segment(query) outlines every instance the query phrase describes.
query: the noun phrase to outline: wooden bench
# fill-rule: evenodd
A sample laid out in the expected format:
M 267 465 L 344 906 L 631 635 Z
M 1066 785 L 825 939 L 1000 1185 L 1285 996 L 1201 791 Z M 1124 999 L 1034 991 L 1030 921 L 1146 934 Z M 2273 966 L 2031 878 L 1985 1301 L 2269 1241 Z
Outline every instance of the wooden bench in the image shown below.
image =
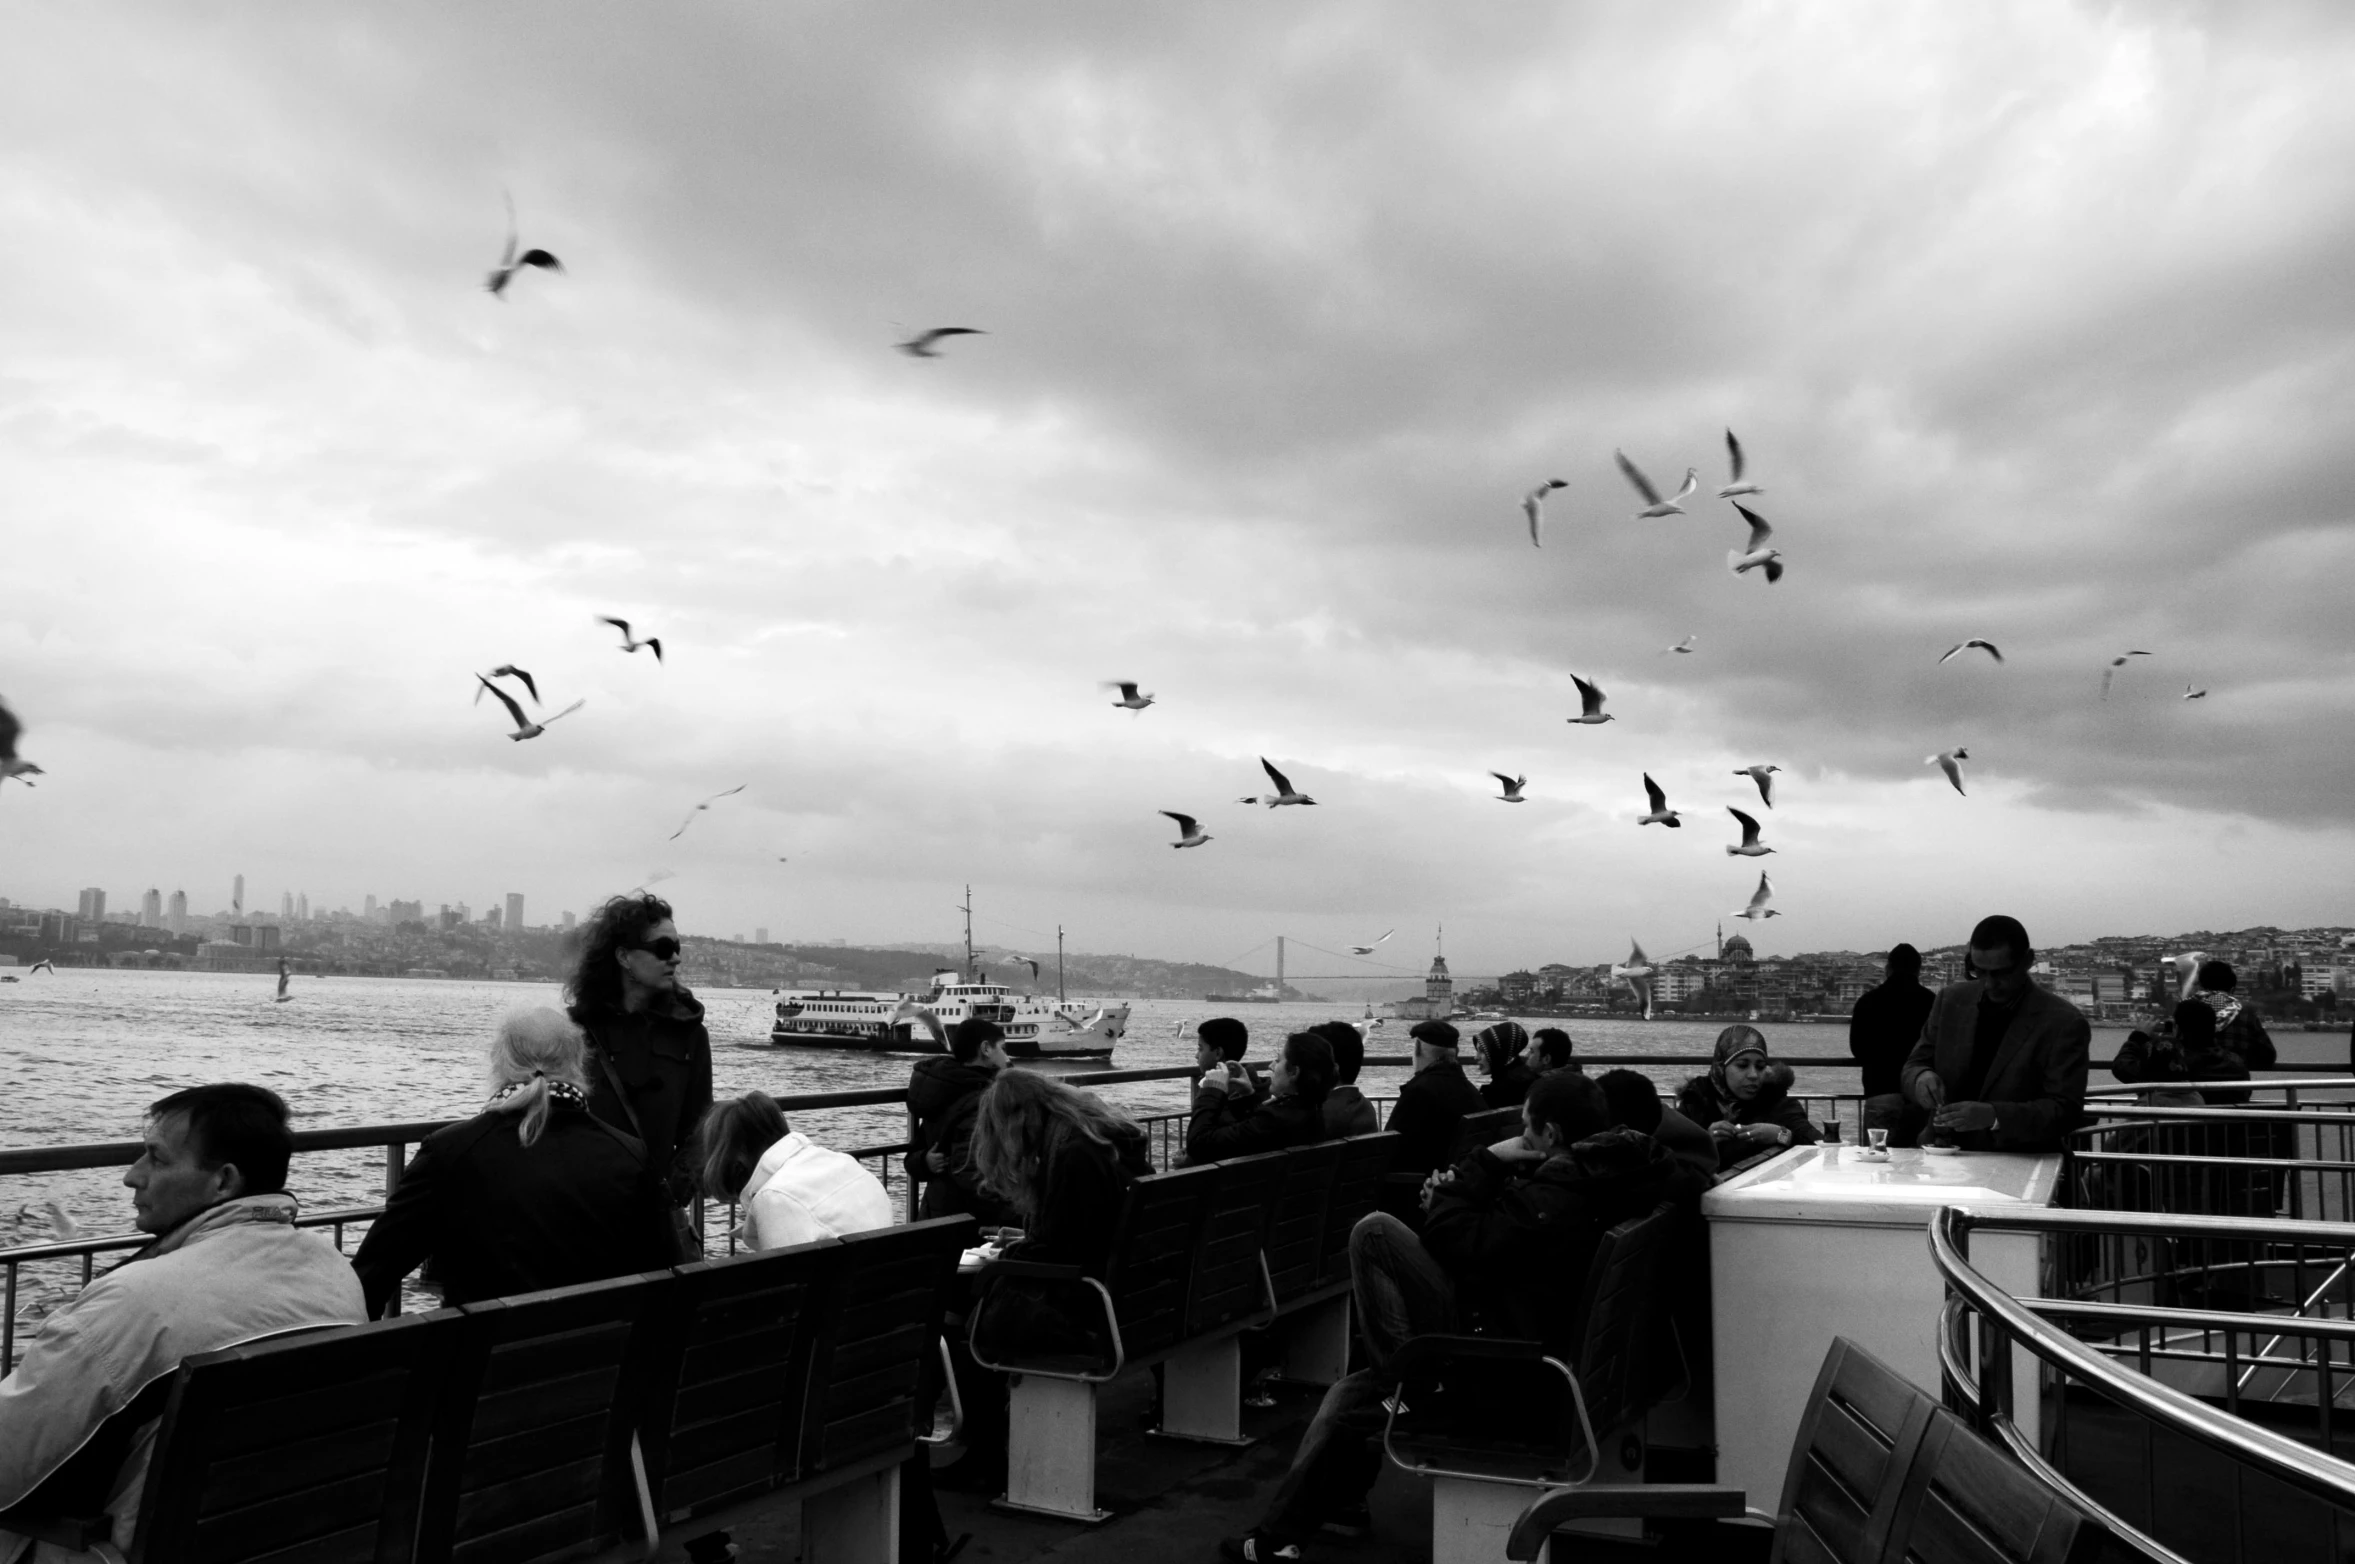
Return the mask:
M 1436 1562 L 1493 1558 L 1532 1490 L 1563 1483 L 1640 1480 L 1644 1462 L 1642 1423 L 1656 1393 L 1649 1373 L 1652 1325 L 1662 1312 L 1660 1278 L 1675 1211 L 1665 1203 L 1644 1216 L 1620 1223 L 1605 1233 L 1590 1264 L 1581 1302 L 1582 1329 L 1575 1363 L 1565 1363 L 1536 1341 L 1426 1334 L 1405 1342 L 1392 1361 L 1400 1384 L 1384 1432 L 1385 1449 L 1395 1464 L 1433 1480 L 1433 1557 Z
M 1776 1521 L 1772 1564 L 2088 1564 L 2108 1548 L 2109 1532 L 2021 1466 L 1997 1452 L 1924 1392 L 1843 1337 L 1828 1352 L 1797 1436 Z M 1745 1514 L 1743 1491 L 1714 1485 L 1596 1484 L 1547 1492 L 1517 1516 L 1505 1544 L 1508 1559 L 1534 1561 L 1564 1524 L 1598 1518 L 1723 1519 Z

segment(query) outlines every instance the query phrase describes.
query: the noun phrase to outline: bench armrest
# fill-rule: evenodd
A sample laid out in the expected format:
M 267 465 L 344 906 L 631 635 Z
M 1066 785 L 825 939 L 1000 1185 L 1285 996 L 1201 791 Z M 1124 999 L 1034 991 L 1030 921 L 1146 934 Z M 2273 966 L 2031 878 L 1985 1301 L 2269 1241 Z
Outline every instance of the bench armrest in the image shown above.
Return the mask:
M 988 1262 L 983 1268 L 983 1276 L 991 1278 L 1019 1277 L 1055 1281 L 1078 1281 L 1083 1279 L 1083 1269 L 1078 1265 L 1002 1258 Z
M 985 1292 L 973 1309 L 968 1322 L 968 1349 L 975 1363 L 990 1371 L 1079 1380 L 1088 1383 L 1104 1383 L 1116 1377 L 1127 1362 L 1116 1310 L 1109 1291 L 1102 1282 L 1082 1274 L 1079 1267 L 1022 1262 L 999 1262 L 996 1274 L 1009 1278 L 1031 1278 L 1072 1284 L 1073 1288 L 1085 1289 L 1101 1311 L 1111 1343 L 1112 1359 L 1107 1367 L 1091 1368 L 1072 1365 L 994 1361 L 984 1356 L 981 1347 L 981 1326 L 994 1288 Z
M 1391 1358 L 1390 1371 L 1398 1380 L 1433 1372 L 1452 1359 L 1540 1362 L 1546 1355 L 1543 1344 L 1532 1340 L 1432 1333 L 1413 1337 L 1401 1344 Z
M 34 1511 L 20 1508 L 0 1510 L 0 1531 L 11 1532 L 76 1553 L 92 1552 L 104 1548 L 103 1556 L 112 1557 L 113 1550 L 108 1545 L 113 1529 L 109 1515 L 72 1516 Z
M 1740 1517 L 1746 1513 L 1746 1494 L 1740 1489 L 1710 1484 L 1616 1484 L 1557 1489 L 1542 1495 L 1522 1511 L 1511 1532 L 1505 1553 L 1513 1561 L 1538 1560 L 1548 1537 L 1563 1524 L 1576 1520 L 1602 1518 L 1719 1519 Z

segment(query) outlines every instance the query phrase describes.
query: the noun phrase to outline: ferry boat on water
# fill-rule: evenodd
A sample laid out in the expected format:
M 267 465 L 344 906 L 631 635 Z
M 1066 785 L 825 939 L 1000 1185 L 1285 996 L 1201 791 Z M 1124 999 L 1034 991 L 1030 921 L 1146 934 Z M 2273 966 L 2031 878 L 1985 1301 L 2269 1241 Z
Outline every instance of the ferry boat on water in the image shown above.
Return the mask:
M 828 990 L 798 990 L 779 993 L 770 1041 L 775 1045 L 921 1054 L 946 1052 L 911 1008 L 919 1003 L 931 1009 L 945 1031 L 971 1016 L 994 1021 L 1005 1030 L 1005 1052 L 1013 1059 L 1108 1060 L 1126 1030 L 1131 1008 L 1125 1003 L 1091 1006 L 1014 993 L 1007 985 L 988 981 L 985 974 L 935 973 L 930 993 L 923 997 Z

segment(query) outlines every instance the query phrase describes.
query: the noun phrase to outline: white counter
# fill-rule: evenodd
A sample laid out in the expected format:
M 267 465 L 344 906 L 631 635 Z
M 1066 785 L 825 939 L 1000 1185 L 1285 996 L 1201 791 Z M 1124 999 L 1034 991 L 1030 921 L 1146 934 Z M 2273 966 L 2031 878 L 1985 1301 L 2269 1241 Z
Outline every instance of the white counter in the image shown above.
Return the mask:
M 1771 1514 L 1780 1502 L 1786 1464 L 1808 1394 L 1834 1337 L 1845 1335 L 1935 1395 L 1941 1386 L 1935 1335 L 1944 1294 L 1928 1250 L 1928 1219 L 1943 1205 L 2048 1207 L 2059 1184 L 2060 1156 L 1964 1152 L 1935 1157 L 1913 1149 L 1892 1150 L 1886 1162 L 1867 1161 L 1856 1146 L 1796 1147 L 1708 1192 L 1701 1203 L 1710 1230 L 1718 1481 L 1745 1489 L 1751 1507 Z M 2034 1296 L 2039 1288 L 2041 1247 L 2035 1235 L 1974 1234 L 1973 1266 L 2016 1296 Z M 2024 1408 L 2034 1408 L 2033 1367 L 2023 1364 Z

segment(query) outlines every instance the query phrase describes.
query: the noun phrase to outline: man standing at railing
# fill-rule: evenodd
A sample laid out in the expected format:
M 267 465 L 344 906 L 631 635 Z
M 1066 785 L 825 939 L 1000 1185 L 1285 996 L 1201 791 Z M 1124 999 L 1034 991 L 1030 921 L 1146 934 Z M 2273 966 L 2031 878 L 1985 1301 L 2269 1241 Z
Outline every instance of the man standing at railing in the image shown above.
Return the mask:
M 2035 985 L 2029 973 L 2035 956 L 2023 925 L 1999 914 L 1982 920 L 1970 936 L 1966 980 L 1941 989 L 1901 1076 L 1905 1094 L 1930 1116 L 1930 1136 L 1967 1150 L 2057 1151 L 2081 1114 L 2087 1079 L 2090 1029 L 2085 1017 L 2069 1002 Z
M 1899 1076 L 1922 1032 L 1936 996 L 1919 982 L 1922 956 L 1911 943 L 1899 943 L 1887 953 L 1884 983 L 1862 994 L 1851 1013 L 1849 1047 L 1862 1072 L 1863 1127 L 1889 1129 L 1893 1143 L 1912 1144 L 1897 1134 L 1906 1114 Z
M 137 1226 L 156 1240 L 98 1278 L 51 1317 L 14 1372 L 0 1381 L 0 1512 L 34 1497 L 36 1510 L 58 1493 L 36 1491 L 80 1457 L 117 1468 L 95 1476 L 102 1509 L 113 1518 L 113 1544 L 127 1549 L 135 1524 L 154 1431 L 145 1409 L 135 1415 L 143 1429 L 105 1426 L 146 1388 L 173 1376 L 184 1358 L 291 1331 L 367 1321 L 361 1282 L 326 1237 L 295 1228 L 296 1202 L 283 1191 L 292 1148 L 285 1103 L 263 1087 L 231 1083 L 196 1087 L 166 1097 L 151 1107 L 141 1154 L 127 1174 Z M 0 1560 L 17 1560 L 24 1539 L 0 1526 Z

